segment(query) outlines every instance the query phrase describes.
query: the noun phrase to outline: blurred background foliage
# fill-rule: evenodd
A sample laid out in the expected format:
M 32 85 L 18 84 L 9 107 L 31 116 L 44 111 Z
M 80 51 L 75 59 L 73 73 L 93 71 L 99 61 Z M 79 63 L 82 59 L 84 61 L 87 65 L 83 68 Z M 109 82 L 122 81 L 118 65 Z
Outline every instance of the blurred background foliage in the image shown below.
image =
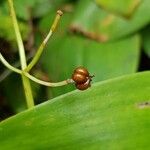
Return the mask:
M 44 0 L 14 0 L 14 4 L 26 51 L 27 60 L 30 61 L 34 55 L 38 47 L 48 32 L 57 10 L 60 9 L 64 11 L 64 15 L 61 20 L 59 26 L 46 47 L 39 63 L 31 71 L 34 76 L 43 80 L 57 82 L 71 77 L 72 72 L 76 66 L 83 66 L 87 67 L 91 74 L 95 75 L 93 82 L 101 81 L 123 75 L 150 69 L 150 1 L 148 0 L 98 0 Z M 26 109 L 26 107 L 21 80 L 19 76 L 11 72 L 0 64 L 0 120 Z M 0 0 L 0 51 L 11 64 L 17 67 L 20 67 L 17 46 L 15 39 L 15 36 L 9 12 L 8 5 L 6 0 Z M 48 88 L 32 83 L 33 93 L 37 104 L 75 89 L 73 85 L 56 88 Z

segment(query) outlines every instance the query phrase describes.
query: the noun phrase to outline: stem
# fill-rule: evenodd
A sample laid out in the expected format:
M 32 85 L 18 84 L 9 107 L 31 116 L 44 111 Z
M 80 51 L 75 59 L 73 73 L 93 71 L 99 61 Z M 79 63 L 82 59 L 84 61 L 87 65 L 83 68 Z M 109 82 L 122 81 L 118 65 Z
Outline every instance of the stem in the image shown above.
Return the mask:
M 71 83 L 75 83 L 74 82 L 72 79 L 68 79 L 60 82 L 53 83 L 40 80 L 29 74 L 29 73 L 18 69 L 9 64 L 1 54 L 0 52 L 0 59 L 1 61 L 6 67 L 14 72 L 18 73 L 22 75 L 23 75 L 23 82 L 26 82 L 24 83 L 25 85 L 27 81 L 28 82 L 26 79 L 25 77 L 24 79 L 25 76 L 32 80 L 33 81 L 42 85 L 53 87 L 61 86 L 66 85 Z M 29 107 L 31 103 L 32 105 L 32 102 L 28 102 L 29 103 L 27 103 Z M 29 87 L 26 89 L 26 88 L 23 89 L 27 90 L 29 88 L 31 87 Z M 27 83 L 26 87 L 29 85 Z M 27 93 L 29 94 L 28 91 Z
M 22 69 L 25 69 L 27 65 L 26 62 L 25 52 L 24 48 L 23 43 L 19 29 L 19 28 L 16 17 L 15 11 L 13 5 L 13 0 L 8 0 L 9 5 L 10 9 L 10 11 L 11 15 L 14 28 L 16 36 L 17 42 L 18 45 L 20 58 L 21 64 Z
M 18 46 L 19 50 L 19 54 L 21 63 L 21 67 L 23 71 L 26 67 L 27 66 L 26 61 L 25 52 L 23 43 L 19 28 L 17 21 L 17 20 L 13 4 L 13 0 L 8 0 L 9 5 L 10 9 L 10 13 L 11 15 L 14 28 L 16 36 Z M 22 80 L 24 88 L 26 99 L 27 104 L 28 108 L 30 108 L 34 106 L 34 102 L 31 89 L 31 86 L 28 78 L 22 74 Z
M 7 68 L 0 74 L 0 82 L 1 82 L 6 79 L 11 73 L 14 72 L 12 69 L 9 68 L 5 65 Z M 18 61 L 12 64 L 12 65 L 8 64 L 14 68 L 16 69 L 17 68 L 20 67 L 20 61 Z M 33 57 L 33 52 L 31 52 L 27 55 L 27 61 Z M 8 63 L 5 59 L 6 62 Z M 2 55 L 0 54 L 0 55 Z M 1 57 L 1 56 L 0 56 Z M 2 56 L 3 57 L 3 56 Z M 4 59 L 4 58 L 3 59 Z M 14 67 L 13 66 L 14 66 Z M 21 70 L 20 71 L 21 71 Z
M 34 107 L 34 102 L 33 98 L 32 91 L 29 79 L 25 76 L 22 74 L 22 80 L 24 87 L 23 85 L 24 88 L 26 100 L 27 106 L 28 109 Z
M 69 84 L 69 83 L 73 83 L 75 82 L 71 79 L 68 79 L 63 81 L 54 83 L 43 81 L 38 79 L 26 72 L 23 72 L 23 74 L 33 81 L 42 85 L 53 87 L 63 86 Z
M 4 58 L 0 52 L 0 60 L 4 65 L 5 66 L 9 69 L 17 73 L 21 74 L 22 72 L 22 71 L 10 65 Z
M 49 32 L 44 40 L 38 49 L 34 57 L 25 70 L 27 72 L 29 72 L 35 64 L 36 64 L 40 57 L 43 51 L 45 46 L 47 43 L 49 39 L 52 35 L 57 26 L 58 22 L 59 22 L 60 18 L 62 15 L 63 14 L 62 11 L 58 10 L 56 16 L 52 25 L 49 31 Z

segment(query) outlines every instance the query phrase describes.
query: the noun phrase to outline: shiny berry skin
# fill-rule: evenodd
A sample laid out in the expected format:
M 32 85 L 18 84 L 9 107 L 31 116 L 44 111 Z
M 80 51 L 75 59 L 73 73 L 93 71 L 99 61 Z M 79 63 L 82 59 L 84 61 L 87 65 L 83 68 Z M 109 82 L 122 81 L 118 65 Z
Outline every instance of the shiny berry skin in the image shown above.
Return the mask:
M 86 68 L 82 67 L 79 67 L 75 69 L 74 72 L 75 73 L 81 74 L 87 76 L 88 78 L 89 74 L 89 73 Z
M 82 67 L 79 67 L 75 69 L 73 75 L 72 74 L 72 79 L 75 83 L 76 88 L 80 90 L 84 90 L 88 89 L 91 85 L 92 77 L 94 76 L 90 76 L 89 73 L 86 68 Z
M 72 75 L 72 79 L 78 84 L 85 83 L 88 79 L 88 77 L 82 74 L 76 73 L 75 73 Z
M 88 81 L 84 83 L 80 84 L 76 84 L 76 88 L 80 90 L 84 90 L 88 89 L 91 85 L 90 83 L 90 79 L 88 79 Z

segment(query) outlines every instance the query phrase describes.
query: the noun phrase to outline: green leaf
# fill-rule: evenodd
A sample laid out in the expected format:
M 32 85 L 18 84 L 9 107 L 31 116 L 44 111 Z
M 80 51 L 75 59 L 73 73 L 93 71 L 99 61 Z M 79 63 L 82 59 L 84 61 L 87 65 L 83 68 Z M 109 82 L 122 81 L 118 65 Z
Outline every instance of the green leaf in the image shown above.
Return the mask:
M 48 73 L 50 78 L 52 82 L 60 81 L 71 77 L 72 74 L 74 69 L 78 66 L 85 66 L 90 72 L 90 73 L 95 75 L 94 82 L 99 81 L 126 74 L 135 72 L 137 69 L 139 57 L 139 39 L 137 36 L 113 43 L 101 44 L 88 40 L 73 36 L 67 36 L 61 39 L 63 39 L 61 42 L 59 39 L 55 39 L 55 42 L 53 43 L 50 42 L 49 49 L 47 49 L 43 56 L 42 62 L 43 66 Z M 53 96 L 56 96 L 62 94 L 71 90 L 71 86 L 61 88 L 51 89 L 49 90 L 52 91 Z M 56 40 L 58 41 L 60 42 L 56 42 Z
M 55 82 L 63 80 L 71 77 L 74 69 L 78 66 L 82 66 L 87 67 L 91 74 L 95 74 L 94 82 L 103 80 L 119 76 L 125 74 L 132 73 L 136 71 L 138 66 L 140 49 L 140 39 L 137 35 L 123 39 L 122 40 L 108 43 L 102 43 L 96 42 L 92 40 L 71 34 L 67 32 L 69 22 L 68 20 L 73 16 L 69 14 L 65 14 L 62 19 L 56 34 L 55 32 L 53 36 L 50 40 L 42 56 L 41 62 L 44 69 L 48 74 L 51 81 Z M 71 86 L 65 86 L 67 87 L 53 88 L 48 88 L 49 97 L 54 97 L 63 94 L 75 88 Z M 50 22 L 51 18 L 47 18 L 42 21 L 41 29 L 45 29 L 47 22 Z
M 141 2 L 141 0 L 120 0 L 122 1 L 118 0 L 108 0 L 110 1 L 102 0 L 96 0 L 97 3 L 103 8 L 107 10 L 109 10 L 115 13 L 119 14 L 123 16 L 129 17 L 135 12 L 137 7 L 138 7 Z
M 149 11 L 150 7 L 150 1 L 148 0 L 142 0 L 141 4 L 140 5 L 136 10 L 131 18 L 127 19 L 118 16 L 110 13 L 97 6 L 95 2 L 90 0 L 86 0 L 84 1 L 79 1 L 77 8 L 75 11 L 75 14 L 74 19 L 71 26 L 71 30 L 81 34 L 89 38 L 97 40 L 101 42 L 117 39 L 128 35 L 134 33 L 145 26 L 146 25 L 150 22 L 150 15 Z
M 84 92 L 76 91 L 70 93 L 59 97 L 42 104 L 34 108 L 21 113 L 0 123 L 0 140 L 1 150 L 17 150 L 15 149 L 26 150 L 41 149 L 82 150 L 104 149 L 117 150 L 124 149 L 149 150 L 150 128 L 150 91 L 150 72 L 144 72 L 101 82 L 92 86 L 90 89 Z

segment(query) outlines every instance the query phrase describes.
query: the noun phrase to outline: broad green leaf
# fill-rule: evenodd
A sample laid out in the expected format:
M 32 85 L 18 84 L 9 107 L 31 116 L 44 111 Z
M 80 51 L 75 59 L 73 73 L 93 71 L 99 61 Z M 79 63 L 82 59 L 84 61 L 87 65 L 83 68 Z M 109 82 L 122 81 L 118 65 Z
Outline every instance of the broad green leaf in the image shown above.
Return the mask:
M 87 67 L 90 72 L 95 75 L 94 82 L 107 79 L 125 74 L 132 73 L 136 71 L 138 66 L 140 45 L 140 40 L 138 36 L 134 36 L 123 39 L 119 41 L 107 43 L 103 43 L 96 42 L 92 40 L 71 34 L 67 32 L 69 21 L 68 21 L 71 16 L 70 14 L 65 14 L 62 19 L 56 33 L 55 32 L 53 36 L 50 40 L 48 45 L 45 49 L 44 53 L 43 53 L 41 62 L 44 69 L 49 75 L 50 80 L 54 82 L 63 80 L 71 77 L 73 70 L 78 66 L 82 66 Z M 64 87 L 48 89 L 49 96 L 53 97 L 67 92 L 75 88 L 71 86 Z M 50 22 L 51 18 L 48 18 L 42 22 L 41 29 L 46 28 L 47 20 Z
M 110 13 L 97 6 L 95 2 L 90 0 L 86 0 L 84 1 L 79 1 L 79 2 L 75 11 L 75 14 L 74 19 L 71 25 L 71 30 L 81 34 L 89 38 L 97 40 L 101 42 L 112 40 L 126 36 L 135 32 L 142 28 L 150 22 L 150 15 L 149 11 L 150 7 L 150 1 L 148 0 L 142 0 L 139 7 L 136 10 L 133 15 L 130 19 L 126 19 Z
M 94 150 L 101 149 L 118 150 L 122 149 L 131 150 L 149 150 L 150 128 L 150 89 L 150 72 L 143 72 L 145 73 L 140 73 L 105 81 L 92 86 L 91 89 L 84 92 L 76 91 L 70 93 L 59 97 L 42 104 L 34 108 L 21 113 L 0 123 L 0 144 L 1 150 L 15 150 L 19 148 L 21 150 L 30 150 L 37 149 L 41 150 L 45 149 L 66 150 Z
M 142 37 L 143 39 L 142 40 L 144 49 L 146 54 L 150 57 L 150 25 L 145 29 L 144 29 L 142 33 Z
M 136 10 L 136 9 L 142 1 L 143 0 L 120 0 L 122 1 L 118 0 L 95 0 L 101 7 L 107 10 L 109 10 L 115 13 L 119 14 L 123 16 L 130 17 Z

